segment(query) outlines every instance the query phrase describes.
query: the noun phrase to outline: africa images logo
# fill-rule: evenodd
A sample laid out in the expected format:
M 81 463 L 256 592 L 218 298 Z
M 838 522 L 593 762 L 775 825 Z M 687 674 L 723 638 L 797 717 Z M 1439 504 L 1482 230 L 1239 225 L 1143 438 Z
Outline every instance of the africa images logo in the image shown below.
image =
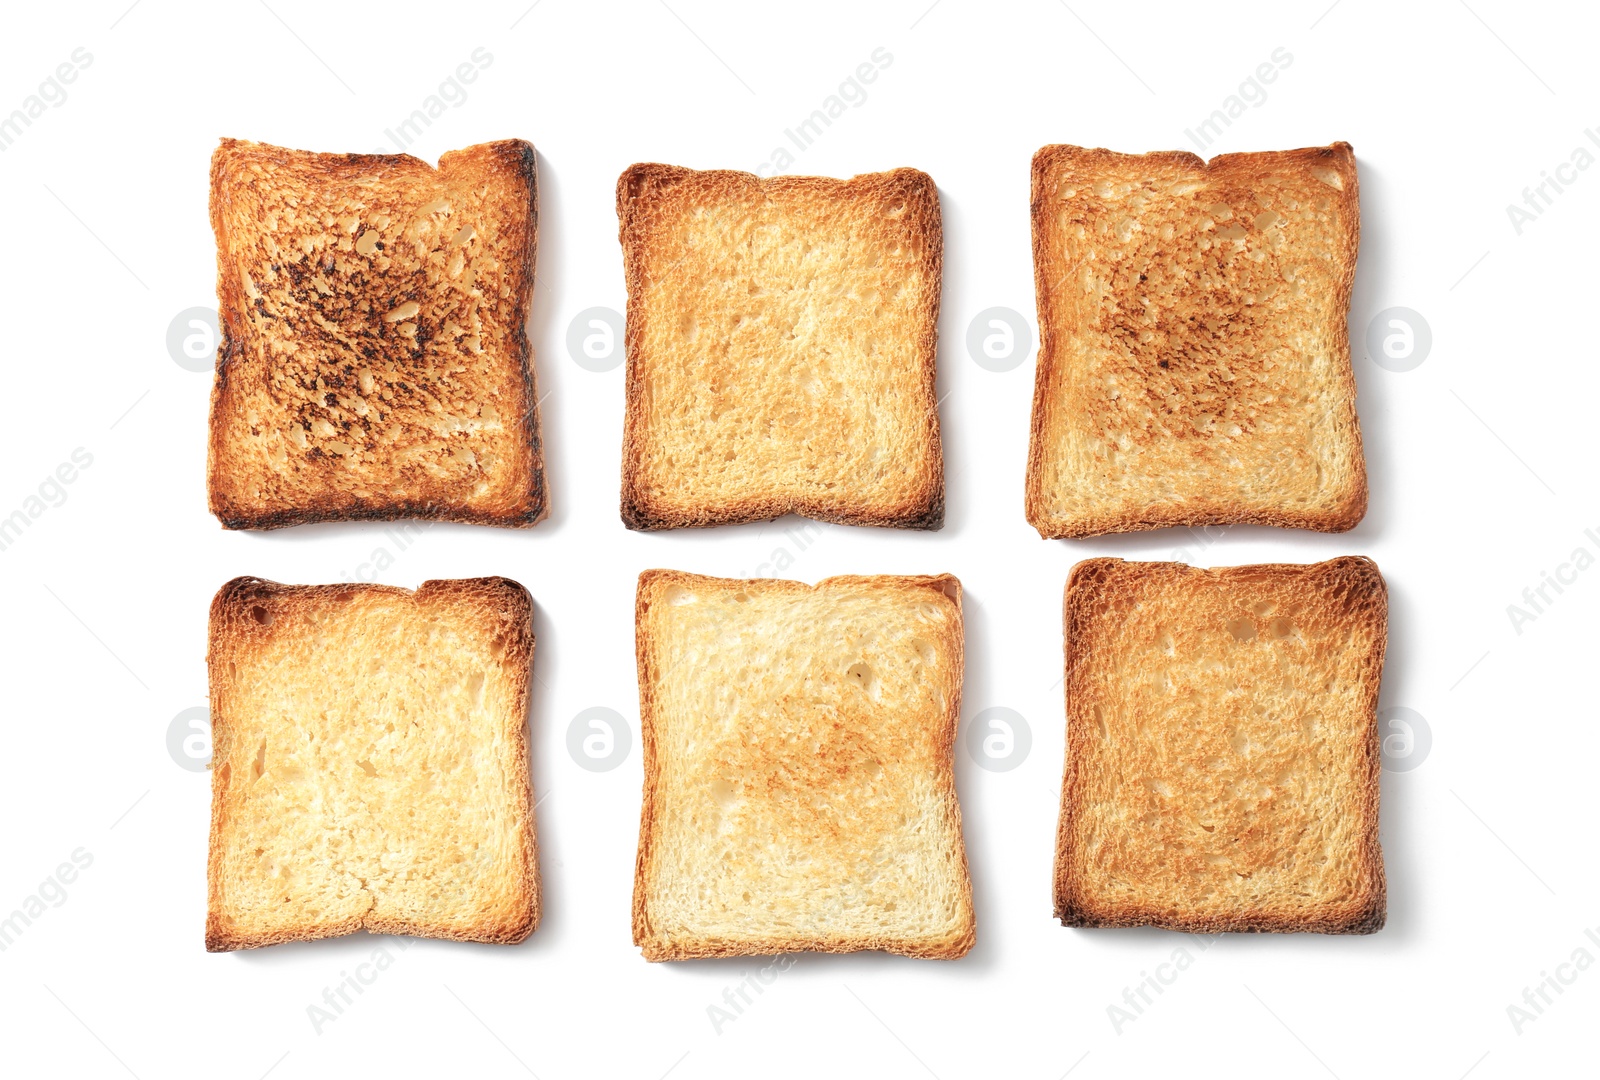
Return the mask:
M 1587 148 L 1580 144 L 1571 151 L 1568 160 L 1558 163 L 1550 170 L 1542 170 L 1540 182 L 1523 188 L 1521 204 L 1507 203 L 1506 214 L 1515 234 L 1520 236 L 1528 225 L 1542 217 L 1547 210 L 1554 206 L 1556 198 L 1579 179 L 1580 175 L 1595 163 L 1597 157 Z M 1596 147 L 1600 147 L 1600 132 L 1587 127 L 1582 134 Z
M 1585 546 L 1580 544 L 1572 550 L 1567 560 L 1557 564 L 1553 572 L 1542 568 L 1538 583 L 1523 588 L 1520 603 L 1508 604 L 1506 610 L 1511 625 L 1517 635 L 1522 636 L 1526 624 L 1534 622 L 1548 611 L 1565 591 L 1579 582 L 1579 575 L 1595 564 L 1596 556 Z M 1600 536 L 1594 528 L 1584 530 L 1584 537 L 1600 550 Z
M 68 100 L 68 94 L 65 85 L 76 81 L 81 71 L 93 63 L 94 57 L 81 45 L 71 53 L 68 61 L 61 62 L 38 86 L 36 92 L 27 96 L 20 106 L 7 115 L 0 115 L 0 151 L 6 151 L 38 119 L 44 115 L 47 107 L 59 108 Z
M 759 176 L 767 177 L 784 173 L 795 164 L 798 155 L 814 144 L 821 135 L 852 108 L 860 108 L 868 99 L 867 85 L 876 81 L 880 73 L 892 65 L 895 57 L 881 46 L 874 49 L 868 60 L 860 63 L 837 87 L 836 92 L 827 96 L 817 109 L 790 128 L 785 128 L 783 134 L 795 149 L 791 152 L 789 148 L 781 144 L 773 148 L 767 160 L 751 170 Z
M 94 857 L 86 848 L 78 847 L 70 854 L 70 862 L 63 861 L 37 888 L 33 893 L 23 898 L 9 915 L 0 919 L 0 953 L 15 943 L 28 928 L 51 908 L 59 908 L 68 901 L 67 887 L 75 882 L 82 871 L 93 865 Z
M 1547 969 L 1540 972 L 1541 979 L 1531 986 L 1525 987 L 1519 1003 L 1514 1002 L 1505 1008 L 1516 1035 L 1524 1034 L 1527 1025 L 1540 1019 L 1559 999 L 1595 962 L 1594 954 L 1581 944 L 1573 950 L 1566 961 L 1556 964 L 1553 973 Z M 1600 935 L 1595 928 L 1586 927 L 1583 932 L 1588 942 L 1600 950 Z

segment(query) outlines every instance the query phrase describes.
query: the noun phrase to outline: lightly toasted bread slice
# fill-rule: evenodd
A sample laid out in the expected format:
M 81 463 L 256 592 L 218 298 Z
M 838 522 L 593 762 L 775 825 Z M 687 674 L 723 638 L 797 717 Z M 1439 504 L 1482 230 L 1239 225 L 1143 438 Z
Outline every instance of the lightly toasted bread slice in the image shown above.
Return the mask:
M 935 357 L 942 268 L 942 230 L 937 189 L 928 175 L 910 168 L 845 180 L 816 177 L 761 177 L 736 171 L 697 171 L 660 164 L 637 164 L 622 173 L 617 202 L 628 294 L 626 404 L 621 503 L 623 521 L 631 529 L 658 529 L 767 520 L 791 513 L 833 523 L 936 529 L 943 523 L 944 480 L 935 383 Z
M 1386 644 L 1386 584 L 1371 559 L 1348 556 L 1310 565 L 1258 565 L 1206 570 L 1182 564 L 1093 559 L 1075 565 L 1066 588 L 1064 609 L 1067 748 L 1055 872 L 1055 913 L 1068 927 L 1150 926 L 1194 932 L 1247 931 L 1375 932 L 1385 921 L 1386 885 L 1378 832 L 1380 750 L 1376 711 Z
M 964 668 L 960 587 L 955 577 L 841 576 L 811 586 L 781 579 L 733 580 L 651 569 L 638 580 L 636 626 L 645 776 L 633 911 L 634 939 L 648 961 L 790 952 L 880 950 L 916 957 L 954 959 L 973 945 L 976 925 L 952 767 Z
M 1048 539 L 1168 527 L 1251 523 L 1334 532 L 1354 528 L 1367 510 L 1367 482 L 1356 410 L 1347 321 L 1358 247 L 1359 211 L 1355 158 L 1348 143 L 1319 148 L 1216 156 L 1208 163 L 1188 152 L 1130 155 L 1070 146 L 1047 146 L 1034 155 L 1032 172 L 1033 247 L 1040 334 L 1026 491 L 1027 519 Z
M 208 653 L 214 750 L 206 949 L 224 951 L 366 931 L 498 943 L 521 942 L 538 924 L 541 904 L 529 771 L 527 715 L 533 645 L 531 597 L 522 586 L 506 578 L 427 581 L 416 592 L 380 585 L 287 586 L 246 576 L 226 583 L 212 602 Z
M 219 345 L 211 408 L 208 467 L 209 507 L 227 529 L 262 529 L 329 520 L 421 518 L 513 527 L 531 526 L 546 514 L 547 502 L 532 351 L 526 328 L 534 281 L 537 210 L 535 149 L 520 139 L 483 144 L 444 154 L 437 169 L 409 155 L 324 154 L 224 138 L 212 158 L 210 214 L 218 246 Z

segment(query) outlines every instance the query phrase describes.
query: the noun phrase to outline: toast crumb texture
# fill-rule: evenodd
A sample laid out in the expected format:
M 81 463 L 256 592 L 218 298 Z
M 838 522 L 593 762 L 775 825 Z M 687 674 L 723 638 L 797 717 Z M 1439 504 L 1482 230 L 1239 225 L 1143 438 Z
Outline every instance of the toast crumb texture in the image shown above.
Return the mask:
M 1256 565 L 1204 571 L 1181 564 L 1094 559 L 1076 564 L 1065 591 L 1067 750 L 1055 872 L 1055 912 L 1065 925 L 1078 927 L 1153 926 L 1192 932 L 1249 931 L 1375 932 L 1385 923 L 1386 886 L 1378 833 L 1380 750 L 1376 711 L 1386 641 L 1387 589 L 1373 561 L 1347 556 L 1313 565 Z
M 1037 366 L 1026 496 L 1027 519 L 1047 538 L 1066 538 L 1176 526 L 1250 523 L 1336 532 L 1354 528 L 1367 510 L 1367 483 L 1356 410 L 1347 325 L 1358 243 L 1359 211 L 1355 158 L 1348 143 L 1328 147 L 1217 156 L 1208 163 L 1186 151 L 1133 155 L 1056 144 L 1036 152 L 1032 172 L 1033 245 L 1041 344 Z
M 488 143 L 444 154 L 437 169 L 409 155 L 322 154 L 224 138 L 212 158 L 210 214 L 218 245 L 219 347 L 212 399 L 208 462 L 209 507 L 226 528 L 271 528 L 325 520 L 421 518 L 517 527 L 532 525 L 547 512 L 532 350 L 525 329 L 534 281 L 537 218 L 534 148 L 520 139 Z
M 505 578 L 427 581 L 416 592 L 376 585 L 286 586 L 256 578 L 238 578 L 223 586 L 211 604 L 209 661 L 214 752 L 206 949 L 220 952 L 359 931 L 502 943 L 523 941 L 539 922 L 540 903 L 526 726 L 533 643 L 530 596 L 522 586 Z
M 959 583 L 952 577 L 833 577 L 814 586 L 773 579 L 729 580 L 655 569 L 641 575 L 637 599 L 637 638 L 645 780 L 634 902 L 634 940 L 648 960 L 821 951 L 881 950 L 917 957 L 952 959 L 964 955 L 974 943 L 975 922 L 953 774 L 953 749 L 960 708 L 963 646 Z
M 943 523 L 944 483 L 935 384 L 935 357 L 942 268 L 942 229 L 937 189 L 929 175 L 908 168 L 842 180 L 814 177 L 759 178 L 751 174 L 639 163 L 619 177 L 617 201 L 628 294 L 626 408 L 621 506 L 629 529 L 656 529 L 767 520 L 791 513 L 833 523 L 935 529 Z

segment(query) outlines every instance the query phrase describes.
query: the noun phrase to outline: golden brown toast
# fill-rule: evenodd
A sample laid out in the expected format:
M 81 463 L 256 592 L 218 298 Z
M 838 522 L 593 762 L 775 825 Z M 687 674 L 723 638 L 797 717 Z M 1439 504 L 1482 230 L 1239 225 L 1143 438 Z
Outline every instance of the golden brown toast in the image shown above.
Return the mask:
M 943 469 L 935 387 L 935 353 L 942 270 L 942 231 L 937 189 L 928 175 L 908 168 L 842 180 L 814 177 L 759 178 L 751 174 L 640 163 L 623 172 L 616 191 L 627 286 L 627 392 L 621 505 L 624 523 L 636 530 L 767 520 L 791 513 L 836 523 L 934 529 L 943 522 Z
M 527 715 L 533 644 L 531 598 L 522 586 L 504 577 L 425 582 L 416 592 L 380 585 L 285 586 L 253 577 L 227 582 L 212 601 L 208 657 L 214 746 L 207 949 L 222 951 L 367 931 L 499 943 L 520 942 L 537 926 L 541 905 L 529 771 Z
M 1358 246 L 1359 212 L 1355 159 L 1348 143 L 1330 147 L 1217 156 L 1208 163 L 1188 152 L 1132 155 L 1061 145 L 1038 150 L 1032 170 L 1033 245 L 1040 334 L 1026 494 L 1027 517 L 1044 537 L 1074 537 L 1166 527 L 1250 523 L 1328 531 L 1350 530 L 1366 513 L 1367 487 L 1350 360 L 1347 320 Z
M 1068 927 L 1152 926 L 1195 932 L 1258 931 L 1374 932 L 1385 923 L 1386 886 L 1378 833 L 1380 750 L 1376 710 L 1386 643 L 1387 587 L 1371 559 L 1347 557 L 1311 565 L 1260 565 L 1204 570 L 1182 564 L 1093 559 L 1075 565 L 1065 591 L 1067 749 L 1055 873 L 1055 913 Z
M 634 939 L 649 960 L 816 951 L 879 950 L 944 960 L 964 955 L 974 943 L 975 923 L 953 771 L 953 748 L 960 708 L 964 651 L 959 583 L 952 577 L 833 577 L 814 586 L 774 579 L 732 580 L 657 569 L 640 575 L 636 621 L 645 781 L 634 902 Z
M 210 211 L 218 246 L 219 346 L 211 412 L 207 483 L 211 510 L 227 528 L 270 528 L 325 520 L 421 518 L 517 527 L 534 524 L 547 510 L 532 350 L 525 330 L 534 282 L 537 213 L 534 148 L 520 139 L 484 144 L 444 154 L 437 169 L 408 155 L 322 154 L 225 138 L 212 158 Z

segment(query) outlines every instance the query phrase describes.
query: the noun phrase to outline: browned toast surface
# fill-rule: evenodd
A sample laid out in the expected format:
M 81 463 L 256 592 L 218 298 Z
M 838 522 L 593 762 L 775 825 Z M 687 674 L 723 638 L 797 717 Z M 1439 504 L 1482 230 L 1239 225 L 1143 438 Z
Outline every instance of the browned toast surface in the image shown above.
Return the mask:
M 1249 523 L 1332 531 L 1351 529 L 1366 512 L 1367 488 L 1346 327 L 1360 231 L 1355 157 L 1347 143 L 1327 147 L 1219 156 L 1208 162 L 1186 152 L 1131 155 L 1071 146 L 1047 146 L 1034 155 L 1032 179 L 1033 242 L 1040 335 L 1026 495 L 1027 518 L 1045 537 L 1075 537 L 1173 526 Z
M 619 178 L 617 200 L 628 293 L 626 410 L 621 506 L 629 528 L 654 529 L 766 520 L 790 513 L 838 523 L 930 529 L 942 525 L 944 488 L 935 381 L 935 355 L 942 268 L 942 231 L 937 189 L 927 174 L 907 168 L 841 180 L 817 177 L 759 178 L 751 174 L 639 163 Z
M 409 156 L 310 153 L 226 138 L 212 157 L 210 213 L 218 247 L 219 348 L 210 419 L 208 486 L 211 511 L 229 528 L 270 528 L 324 520 L 426 518 L 506 526 L 529 526 L 546 514 L 546 497 L 532 352 L 525 329 L 534 281 L 537 220 L 534 148 L 521 140 L 488 143 L 445 154 L 436 168 Z
M 960 586 L 954 577 L 851 576 L 826 579 L 815 586 L 773 579 L 733 580 L 656 569 L 640 575 L 636 620 L 645 778 L 634 900 L 634 939 L 649 960 L 816 951 L 879 950 L 945 960 L 966 954 L 976 930 L 952 764 L 963 674 Z
M 206 948 L 221 951 L 366 931 L 503 943 L 521 941 L 537 926 L 541 905 L 529 771 L 527 713 L 533 644 L 530 597 L 522 586 L 503 577 L 425 582 L 416 592 L 379 585 L 284 586 L 254 577 L 227 583 L 212 601 L 208 657 L 214 749 Z
M 1065 925 L 1085 927 L 1150 925 L 1193 932 L 1262 931 L 1372 932 L 1384 925 L 1386 888 L 1378 831 L 1380 753 L 1376 709 L 1386 643 L 1387 595 L 1383 579 L 1369 558 L 1346 557 L 1311 565 L 1262 565 L 1203 570 L 1180 564 L 1091 559 L 1075 566 L 1065 592 L 1067 748 L 1055 873 L 1055 912 Z

